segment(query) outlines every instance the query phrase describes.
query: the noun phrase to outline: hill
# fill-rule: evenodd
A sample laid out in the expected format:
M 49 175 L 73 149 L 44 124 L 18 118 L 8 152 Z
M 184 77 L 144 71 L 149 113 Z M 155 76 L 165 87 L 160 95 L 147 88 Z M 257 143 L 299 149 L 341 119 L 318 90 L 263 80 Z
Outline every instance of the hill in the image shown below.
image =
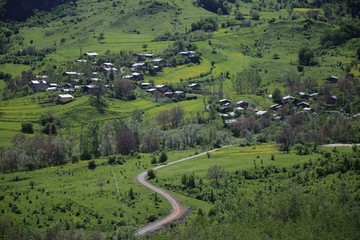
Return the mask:
M 358 187 L 356 183 L 359 173 L 358 148 L 324 150 L 319 145 L 330 143 L 360 143 L 360 41 L 359 14 L 356 1 L 196 0 L 133 0 L 79 0 L 73 1 L 49 1 L 27 3 L 26 9 L 51 8 L 47 11 L 20 12 L 25 21 L 0 21 L 0 171 L 4 194 L 0 196 L 0 204 L 4 209 L 0 214 L 0 230 L 17 240 L 25 237 L 20 233 L 33 232 L 35 240 L 53 233 L 65 240 L 74 234 L 80 238 L 118 238 L 131 239 L 133 230 L 164 215 L 168 205 L 135 184 L 132 177 L 158 163 L 159 156 L 168 156 L 172 160 L 227 145 L 231 147 L 156 173 L 154 183 L 170 190 L 191 210 L 187 227 L 173 223 L 170 230 L 149 236 L 149 238 L 218 238 L 222 235 L 236 238 L 244 230 L 246 239 L 286 239 L 299 237 L 327 239 L 332 236 L 356 238 L 355 220 L 358 209 Z M 220 173 L 218 177 L 208 177 L 213 164 Z M 44 204 L 33 204 L 38 197 Z M 325 194 L 324 209 L 319 209 Z M 340 217 L 338 222 L 327 214 Z M 119 202 L 116 192 L 122 196 Z

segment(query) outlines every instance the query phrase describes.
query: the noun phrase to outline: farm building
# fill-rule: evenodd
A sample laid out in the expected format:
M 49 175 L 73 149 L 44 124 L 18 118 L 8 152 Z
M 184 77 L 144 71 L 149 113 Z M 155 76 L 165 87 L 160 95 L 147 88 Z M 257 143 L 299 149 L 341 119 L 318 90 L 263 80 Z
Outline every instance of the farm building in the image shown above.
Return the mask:
M 45 91 L 47 86 L 47 82 L 44 80 L 34 80 L 30 81 L 30 83 L 32 87 L 35 92 L 41 91 Z
M 72 95 L 68 94 L 59 94 L 56 98 L 56 102 L 63 104 L 66 103 L 73 101 L 75 99 Z

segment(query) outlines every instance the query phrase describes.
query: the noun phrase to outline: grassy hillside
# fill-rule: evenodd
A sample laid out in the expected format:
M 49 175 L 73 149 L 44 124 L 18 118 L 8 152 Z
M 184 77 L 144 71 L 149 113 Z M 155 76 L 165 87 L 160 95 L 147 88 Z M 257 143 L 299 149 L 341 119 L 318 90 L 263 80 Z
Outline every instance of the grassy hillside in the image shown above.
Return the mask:
M 106 159 L 96 159 L 97 167 L 93 170 L 88 169 L 88 161 L 57 167 L 53 167 L 37 171 L 6 174 L 1 174 L 1 198 L 0 205 L 2 210 L 0 219 L 9 221 L 16 226 L 20 225 L 33 232 L 39 231 L 44 232 L 55 224 L 59 223 L 74 231 L 81 229 L 88 235 L 94 232 L 113 233 L 117 228 L 130 232 L 142 225 L 166 215 L 171 207 L 163 198 L 154 201 L 154 194 L 134 181 L 135 176 L 142 171 L 150 168 L 151 154 L 142 154 L 137 157 L 126 157 L 122 165 L 109 165 Z M 169 162 L 174 160 L 191 155 L 193 151 L 168 152 Z M 134 196 L 130 197 L 130 189 L 133 189 Z

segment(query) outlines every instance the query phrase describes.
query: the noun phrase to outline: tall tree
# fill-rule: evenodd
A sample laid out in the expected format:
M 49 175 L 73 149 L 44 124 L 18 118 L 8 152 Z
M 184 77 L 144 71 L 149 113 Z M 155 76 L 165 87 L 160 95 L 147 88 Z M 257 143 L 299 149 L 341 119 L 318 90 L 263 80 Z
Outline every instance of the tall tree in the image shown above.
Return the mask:
M 219 180 L 225 176 L 225 172 L 223 168 L 221 166 L 217 165 L 215 165 L 211 166 L 208 170 L 208 178 L 212 180 L 215 180 L 216 185 L 220 184 L 219 183 Z

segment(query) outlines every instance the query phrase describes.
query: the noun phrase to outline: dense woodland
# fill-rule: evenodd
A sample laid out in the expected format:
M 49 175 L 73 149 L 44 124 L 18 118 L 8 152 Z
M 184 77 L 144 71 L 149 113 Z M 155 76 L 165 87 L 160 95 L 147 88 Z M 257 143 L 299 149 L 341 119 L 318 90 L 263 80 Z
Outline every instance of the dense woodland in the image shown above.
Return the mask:
M 279 152 L 291 156 L 307 156 L 309 161 L 289 167 L 277 167 L 275 154 L 268 155 L 274 165 L 265 166 L 258 155 L 251 170 L 228 170 L 215 164 L 208 169 L 206 176 L 196 173 L 189 173 L 165 179 L 153 171 L 149 177 L 154 183 L 164 188 L 211 205 L 209 212 L 199 207 L 188 211 L 197 214 L 195 218 L 184 220 L 185 226 L 173 222 L 166 230 L 149 235 L 148 239 L 359 239 L 360 163 L 358 146 L 354 145 L 351 150 L 323 149 L 319 145 L 331 143 L 360 143 L 360 80 L 359 76 L 360 46 L 360 0 L 273 1 L 231 0 L 192 1 L 191 7 L 206 12 L 203 17 L 190 21 L 185 27 L 178 16 L 187 11 L 173 1 L 140 1 L 139 12 L 130 12 L 125 2 L 98 0 L 90 4 L 109 2 L 102 11 L 115 11 L 120 17 L 107 22 L 110 32 L 94 30 L 103 20 L 79 27 L 94 17 L 78 12 L 83 1 L 0 1 L 0 64 L 28 66 L 27 70 L 18 74 L 0 70 L 0 79 L 4 86 L 1 90 L 1 108 L 13 103 L 16 108 L 19 104 L 16 100 L 35 103 L 50 110 L 24 114 L 21 126 L 10 143 L 0 149 L 0 171 L 6 176 L 25 173 L 55 166 L 76 165 L 83 160 L 89 161 L 88 170 L 96 169 L 95 159 L 107 158 L 105 165 L 123 165 L 127 158 L 134 162 L 141 159 L 141 154 L 152 154 L 150 166 L 167 162 L 167 153 L 193 149 L 196 153 L 228 145 L 240 147 L 275 143 Z M 152 36 L 141 43 L 143 53 L 152 53 L 150 46 L 157 44 L 163 48 L 155 54 L 164 62 L 160 68 L 133 49 L 107 50 L 95 58 L 85 56 L 81 46 L 74 59 L 65 57 L 66 61 L 55 60 L 59 50 L 71 43 L 104 46 L 119 29 L 124 18 L 141 15 L 153 19 L 160 12 L 169 17 L 172 28 L 157 32 L 154 24 L 148 29 Z M 0 215 L 0 239 L 90 239 L 132 239 L 135 226 L 121 222 L 121 231 L 115 223 L 114 230 L 103 229 L 84 234 L 86 227 L 65 225 L 60 223 L 39 230 L 3 219 L 4 210 Z M 79 88 L 72 93 L 88 112 L 80 117 L 75 111 L 63 113 L 52 111 L 58 92 L 38 92 L 28 83 L 43 74 L 60 86 L 75 86 L 74 79 Z M 181 91 L 185 95 L 169 98 L 163 92 L 149 93 L 140 86 L 144 81 L 131 79 L 134 63 L 143 62 L 146 66 L 138 71 L 152 86 L 159 85 L 158 77 L 182 68 L 190 72 L 199 67 L 210 65 L 195 76 L 181 78 L 168 84 L 169 92 Z M 27 42 L 22 34 L 32 28 L 43 28 L 42 35 L 55 43 L 45 46 L 35 45 L 33 37 Z M 236 59 L 224 54 L 234 37 L 245 38 L 252 28 L 261 30 L 258 39 L 235 43 Z M 67 28 L 49 29 L 54 21 L 60 21 L 62 25 L 75 26 L 77 32 L 88 31 L 90 36 L 80 37 Z M 143 101 L 121 116 L 109 113 L 121 101 L 121 108 L 137 101 Z M 314 77 L 310 73 L 323 71 L 325 67 L 340 74 L 327 80 Z M 266 37 L 275 41 L 276 45 L 284 44 L 284 50 L 273 53 Z M 131 188 L 125 202 L 134 208 L 135 196 L 140 195 Z M 134 23 L 135 27 L 125 30 L 141 39 L 144 30 Z M 288 68 L 284 71 L 272 73 L 282 59 L 287 59 Z M 94 84 L 94 90 L 89 93 L 84 90 L 94 76 L 102 79 Z M 287 45 L 283 38 L 288 38 L 300 47 L 295 50 Z M 264 16 L 282 11 L 283 15 L 263 21 Z M 1 121 L 8 124 L 7 114 L 12 111 L 0 112 Z M 110 62 L 119 69 L 109 71 L 103 66 Z M 202 85 L 200 90 L 189 89 L 190 83 Z M 238 107 L 236 101 L 246 99 L 246 107 Z M 54 40 L 57 31 L 63 31 L 63 38 Z M 12 212 L 19 215 L 15 205 L 8 205 Z M 309 42 L 305 44 L 293 39 L 300 38 Z M 75 72 L 76 79 L 64 73 Z M 150 215 L 148 222 L 156 220 L 155 215 Z M 230 38 L 221 43 L 222 34 Z M 289 23 L 295 26 L 290 28 L 281 26 Z M 196 110 L 187 113 L 194 103 Z M 155 205 L 161 202 L 154 194 Z M 290 52 L 296 55 L 296 60 L 289 57 Z M 0 195 L 0 203 L 4 198 L 9 196 Z M 330 70 L 323 78 L 331 76 Z M 104 183 L 100 180 L 101 193 Z M 91 12 L 97 10 L 91 4 Z M 75 121 L 81 122 L 75 129 Z M 140 162 L 136 164 L 140 172 Z M 34 189 L 35 182 L 29 186 Z

